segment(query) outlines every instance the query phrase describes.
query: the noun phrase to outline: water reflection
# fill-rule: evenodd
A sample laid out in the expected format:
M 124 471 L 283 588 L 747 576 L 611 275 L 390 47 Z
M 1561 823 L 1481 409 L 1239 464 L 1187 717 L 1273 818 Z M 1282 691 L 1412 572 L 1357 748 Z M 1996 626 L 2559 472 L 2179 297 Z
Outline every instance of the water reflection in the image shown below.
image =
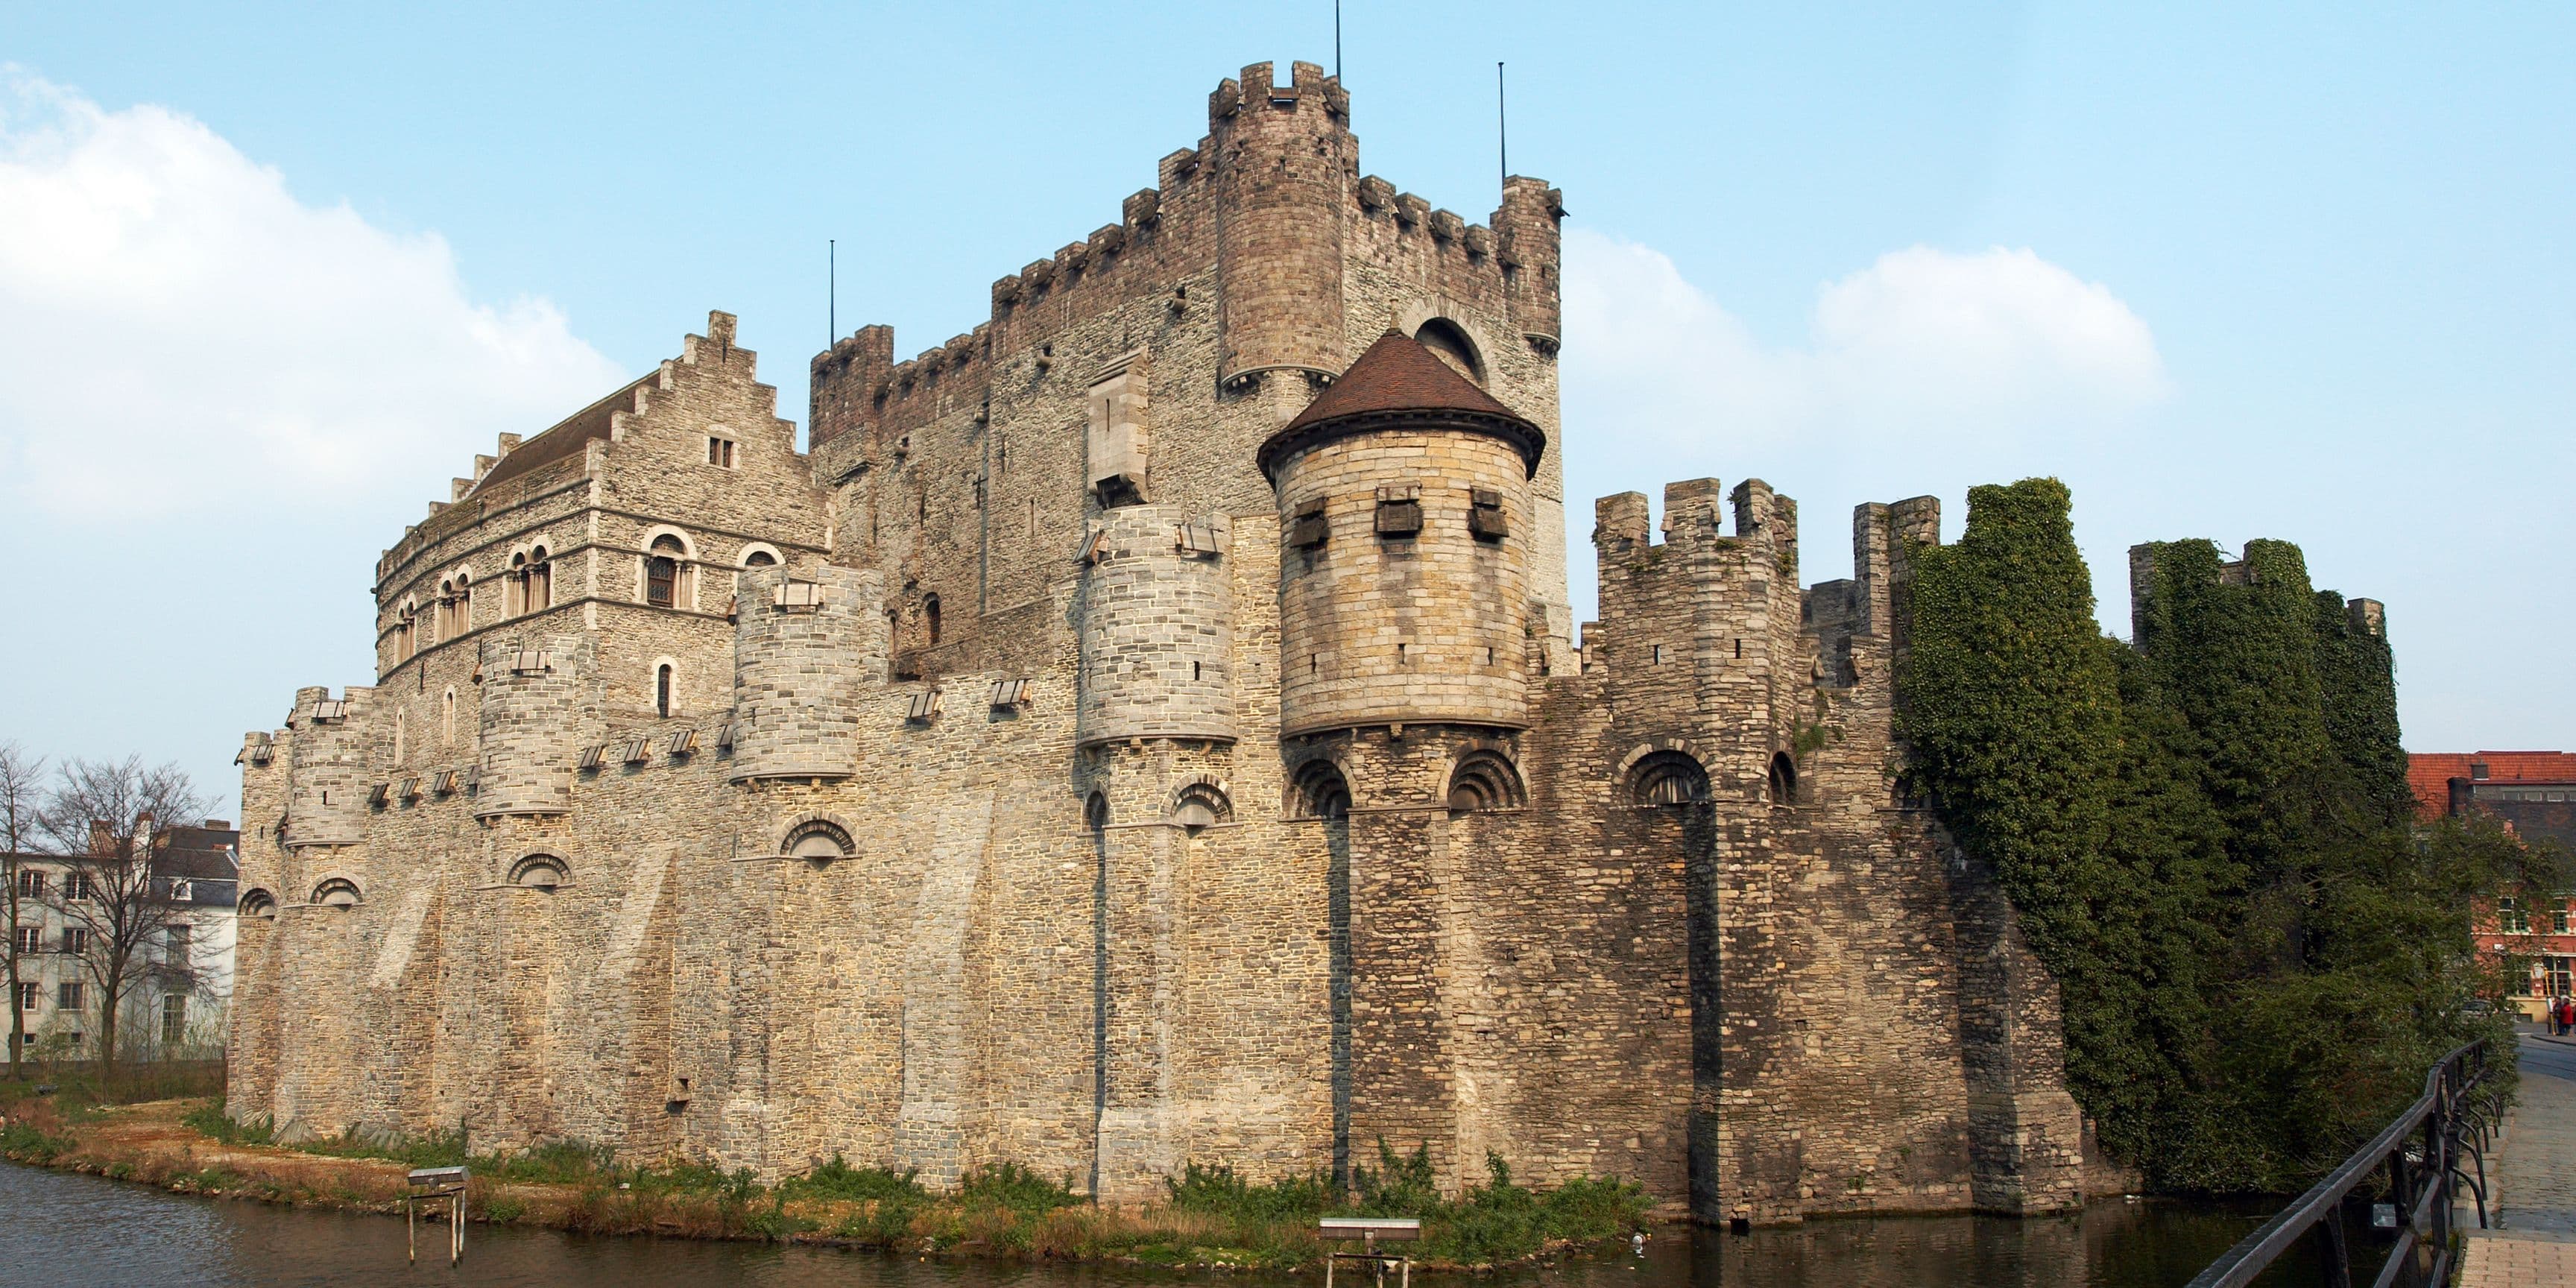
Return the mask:
M 776 1288 L 1072 1288 L 1261 1281 L 1271 1276 L 1186 1274 L 1135 1269 L 921 1260 L 823 1249 L 562 1235 L 553 1232 L 473 1227 L 465 1265 L 452 1270 L 443 1263 L 444 1238 L 424 1239 L 424 1263 L 407 1267 L 399 1221 L 176 1196 L 144 1188 L 0 1163 L 0 1285 L 118 1284 L 144 1288 L 205 1285 L 277 1288 L 356 1283 L 622 1288 L 631 1284 Z M 2258 1210 L 2114 1201 L 2072 1218 L 2019 1221 L 1967 1217 L 1827 1222 L 1740 1235 L 1666 1227 L 1639 1258 L 1624 1250 L 1478 1280 L 1514 1288 L 1708 1288 L 1719 1283 L 1767 1288 L 2176 1288 L 2261 1220 Z

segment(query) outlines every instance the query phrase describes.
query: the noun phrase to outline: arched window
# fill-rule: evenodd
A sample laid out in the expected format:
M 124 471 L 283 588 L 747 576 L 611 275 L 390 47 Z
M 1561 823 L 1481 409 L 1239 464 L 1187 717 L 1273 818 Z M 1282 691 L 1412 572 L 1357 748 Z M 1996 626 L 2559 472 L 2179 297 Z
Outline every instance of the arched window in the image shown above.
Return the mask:
M 454 730 L 456 699 L 455 689 L 451 686 L 445 690 L 442 700 L 442 716 L 441 741 L 443 746 L 452 746 L 454 741 Z
M 1192 831 L 1215 824 L 1232 821 L 1233 811 L 1230 800 L 1220 785 L 1213 780 L 1202 778 L 1183 787 L 1177 795 L 1173 817 L 1175 822 Z
M 527 586 L 529 559 L 525 552 L 512 554 L 505 587 L 505 616 L 517 616 L 527 611 Z
M 675 667 L 667 663 L 656 667 L 655 684 L 655 705 L 658 716 L 667 719 L 672 715 L 674 673 Z
M 395 633 L 395 658 L 397 663 L 408 660 L 416 655 L 420 642 L 418 638 L 417 604 L 407 597 L 401 606 Z
M 1768 777 L 1769 799 L 1775 805 L 1794 805 L 1797 800 L 1797 771 L 1794 761 L 1787 751 L 1779 751 L 1771 760 Z
M 441 582 L 436 600 L 433 606 L 433 623 L 429 643 L 442 642 L 454 638 L 456 584 L 452 578 Z
M 1328 759 L 1314 759 L 1299 767 L 1293 777 L 1291 805 L 1295 817 L 1314 819 L 1339 819 L 1348 817 L 1352 807 L 1352 792 L 1338 766 Z
M 461 636 L 471 631 L 474 624 L 473 601 L 474 590 L 470 572 L 460 570 L 455 579 L 455 617 L 452 630 L 455 636 Z
M 253 888 L 241 895 L 237 910 L 240 917 L 271 921 L 275 919 L 277 911 L 276 901 L 273 895 L 263 889 Z
M 923 611 L 928 645 L 935 646 L 941 642 L 942 634 L 942 622 L 940 598 L 934 593 L 925 596 L 923 602 Z
M 530 551 L 526 583 L 523 592 L 527 611 L 532 612 L 551 607 L 551 565 L 548 549 L 539 544 Z
M 776 556 L 764 549 L 753 549 L 744 557 L 745 568 L 771 566 L 778 564 Z
M 1109 803 L 1105 794 L 1096 791 L 1086 800 L 1085 811 L 1086 824 L 1096 832 L 1106 828 L 1111 816 Z
M 1444 318 L 1435 318 L 1426 322 L 1417 330 L 1414 339 L 1447 365 L 1469 380 L 1481 385 L 1484 381 L 1483 365 L 1472 340 L 1455 324 Z
M 819 869 L 835 861 L 852 856 L 856 853 L 855 845 L 849 833 L 837 824 L 825 819 L 809 819 L 794 826 L 784 839 L 783 852 L 785 856 L 802 859 Z
M 668 608 L 677 606 L 684 546 L 677 538 L 666 535 L 653 540 L 650 546 L 646 566 L 646 601 L 653 606 Z
M 1507 759 L 1495 752 L 1479 751 L 1462 758 L 1453 772 L 1446 798 L 1447 807 L 1453 814 L 1499 809 L 1518 808 L 1525 804 L 1525 794 L 1519 775 Z
M 550 891 L 565 883 L 569 870 L 563 861 L 554 855 L 539 853 L 523 857 L 514 864 L 508 876 L 508 884 L 518 887 Z
M 1704 768 L 1692 757 L 1680 751 L 1665 750 L 1649 755 L 1637 764 L 1631 775 L 1630 788 L 1633 803 L 1644 806 L 1678 806 L 1704 803 L 1710 799 L 1710 784 Z
M 407 709 L 397 708 L 395 721 L 393 759 L 398 766 L 405 760 L 407 749 Z
M 359 905 L 362 901 L 359 889 L 353 882 L 344 878 L 332 878 L 323 881 L 315 887 L 310 902 L 317 905 L 339 909 L 347 909 Z

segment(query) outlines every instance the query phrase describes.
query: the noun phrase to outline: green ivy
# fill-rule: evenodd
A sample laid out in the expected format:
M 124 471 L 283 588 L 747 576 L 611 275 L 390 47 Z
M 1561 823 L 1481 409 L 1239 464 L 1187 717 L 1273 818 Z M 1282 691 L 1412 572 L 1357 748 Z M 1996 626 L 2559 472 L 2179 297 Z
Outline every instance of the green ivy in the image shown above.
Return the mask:
M 2327 1170 L 2415 1094 L 2432 1059 L 2498 1022 L 2463 1005 L 2481 990 L 2468 935 L 2475 897 L 2516 881 L 2546 882 L 2529 850 L 2490 828 L 2413 829 L 2386 640 L 2352 631 L 2340 596 L 2313 590 L 2297 546 L 2256 540 L 2232 568 L 2210 541 L 2155 544 L 2132 645 L 2101 635 L 2063 484 L 2037 479 L 1972 490 L 1968 526 L 1957 544 L 1917 551 L 1910 650 L 1898 673 L 1899 725 L 1913 752 L 1908 773 L 1964 849 L 1991 865 L 2062 993 L 2068 1083 L 2114 1155 L 2140 1165 L 2162 1189 L 2292 1191 Z

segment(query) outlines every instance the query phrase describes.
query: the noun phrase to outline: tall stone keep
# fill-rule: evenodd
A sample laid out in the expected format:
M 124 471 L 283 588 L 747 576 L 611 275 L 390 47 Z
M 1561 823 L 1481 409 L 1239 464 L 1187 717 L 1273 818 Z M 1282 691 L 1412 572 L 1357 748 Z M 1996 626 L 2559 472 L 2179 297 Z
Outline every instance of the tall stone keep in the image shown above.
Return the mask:
M 356 845 L 364 838 L 368 809 L 369 780 L 368 743 L 371 731 L 364 717 L 372 690 L 352 686 L 341 701 L 331 700 L 327 686 L 299 689 L 290 723 L 295 735 L 291 747 L 286 842 L 290 848 Z
M 571 809 L 574 768 L 594 729 L 591 694 L 596 666 L 593 641 L 580 633 L 487 638 L 480 646 L 479 779 L 475 793 L 477 817 L 563 814 Z
M 1233 615 L 1230 520 L 1221 513 L 1193 516 L 1177 506 L 1132 505 L 1105 511 L 1087 544 L 1081 615 L 1081 694 L 1078 739 L 1083 746 L 1141 736 L 1234 741 L 1238 734 L 1232 673 Z
M 1281 733 L 1288 737 L 1367 725 L 1445 723 L 1525 728 L 1528 648 L 1524 609 L 1531 524 L 1530 482 L 1545 444 L 1539 429 L 1448 368 L 1415 340 L 1389 330 L 1333 386 L 1260 448 L 1259 463 L 1276 488 L 1281 525 Z
M 1272 64 L 1254 64 L 1210 94 L 1210 124 L 1220 198 L 1217 204 L 1221 323 L 1219 382 L 1230 387 L 1273 371 L 1302 373 L 1320 384 L 1343 367 L 1343 231 L 1357 168 L 1356 144 L 1347 126 L 1348 95 L 1314 63 L 1297 62 L 1288 85 L 1273 84 Z
M 882 578 L 874 572 L 828 565 L 797 575 L 782 567 L 759 567 L 743 571 L 737 582 L 734 719 L 737 723 L 730 774 L 731 780 L 804 777 L 838 778 L 853 773 L 857 764 L 860 692 L 886 679 L 890 632 L 883 610 Z

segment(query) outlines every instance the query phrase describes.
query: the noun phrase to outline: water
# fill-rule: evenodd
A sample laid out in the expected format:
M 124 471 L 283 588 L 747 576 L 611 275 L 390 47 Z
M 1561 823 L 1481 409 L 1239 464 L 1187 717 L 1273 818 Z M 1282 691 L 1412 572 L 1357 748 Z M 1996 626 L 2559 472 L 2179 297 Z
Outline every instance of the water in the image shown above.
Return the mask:
M 242 1201 L 194 1198 L 88 1177 L 0 1163 L 0 1286 L 118 1285 L 127 1288 L 389 1284 L 625 1288 L 629 1285 L 878 1288 L 1092 1288 L 1285 1281 L 1285 1275 L 1160 1272 L 1140 1269 L 918 1259 L 828 1249 L 572 1235 L 473 1225 L 463 1266 L 445 1265 L 445 1227 L 425 1230 L 422 1264 L 407 1267 L 399 1219 L 301 1211 Z M 1828 1221 L 1740 1235 L 1662 1226 L 1642 1259 L 1623 1250 L 1465 1281 L 1508 1288 L 1706 1288 L 1719 1283 L 1778 1288 L 2176 1288 L 2261 1220 L 2260 1209 L 2111 1201 L 2073 1217 L 2023 1221 L 1966 1217 Z

